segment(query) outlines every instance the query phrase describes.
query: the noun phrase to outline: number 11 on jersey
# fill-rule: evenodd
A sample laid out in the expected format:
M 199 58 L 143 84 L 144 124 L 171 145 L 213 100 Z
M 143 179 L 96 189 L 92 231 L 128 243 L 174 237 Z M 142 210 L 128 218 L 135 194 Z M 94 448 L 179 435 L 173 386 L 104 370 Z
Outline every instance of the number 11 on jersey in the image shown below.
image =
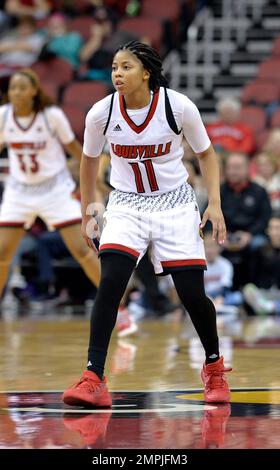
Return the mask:
M 140 170 L 139 165 L 143 164 L 145 167 L 146 172 L 149 183 L 150 189 L 152 192 L 157 191 L 159 190 L 154 169 L 153 164 L 151 160 L 146 160 L 138 163 L 134 162 L 129 163 L 131 166 L 135 177 L 135 181 L 138 194 L 139 193 L 145 193 L 145 190 L 143 182 L 142 175 Z

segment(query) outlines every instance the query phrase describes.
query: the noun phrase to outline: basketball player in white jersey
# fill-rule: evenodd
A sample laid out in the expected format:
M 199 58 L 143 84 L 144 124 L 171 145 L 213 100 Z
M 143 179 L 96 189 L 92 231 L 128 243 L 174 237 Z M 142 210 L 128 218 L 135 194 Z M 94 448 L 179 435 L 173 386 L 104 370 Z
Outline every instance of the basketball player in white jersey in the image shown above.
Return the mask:
M 62 110 L 54 106 L 50 98 L 42 90 L 37 76 L 31 69 L 22 69 L 12 76 L 9 83 L 7 104 L 0 107 L 0 147 L 7 146 L 8 151 L 10 174 L 6 183 L 0 210 L 0 295 L 3 291 L 7 278 L 10 264 L 17 246 L 25 230 L 31 226 L 36 216 L 40 216 L 51 230 L 58 229 L 66 245 L 73 256 L 79 263 L 89 278 L 97 286 L 99 282 L 100 272 L 99 261 L 95 253 L 86 244 L 80 231 L 81 213 L 80 203 L 72 195 L 75 185 L 69 171 L 63 146 L 71 156 L 80 160 L 81 154 L 81 147 L 75 137 L 68 121 Z
M 65 391 L 62 398 L 66 404 L 84 406 L 111 406 L 111 398 L 103 374 L 107 351 L 112 331 L 115 325 L 119 303 L 134 268 L 150 245 L 152 250 L 152 261 L 157 274 L 171 274 L 178 294 L 190 316 L 205 350 L 206 357 L 201 374 L 205 389 L 205 402 L 229 402 L 230 393 L 225 374 L 229 369 L 225 369 L 222 356 L 220 357 L 214 304 L 205 295 L 203 274 L 206 264 L 201 229 L 209 219 L 213 227 L 213 238 L 223 243 L 227 234 L 220 204 L 220 190 L 218 161 L 196 106 L 185 96 L 167 88 L 167 82 L 162 73 L 162 62 L 156 51 L 148 45 L 133 41 L 119 48 L 113 59 L 112 78 L 116 93 L 96 103 L 87 115 L 81 170 L 82 219 L 82 233 L 89 247 L 95 249 L 89 228 L 92 224 L 91 217 L 87 215 L 87 207 L 93 201 L 100 154 L 106 139 L 110 147 L 112 171 L 110 183 L 116 189 L 111 192 L 104 218 L 104 228 L 100 239 L 101 279 L 92 314 L 87 368 L 78 382 Z M 187 183 L 188 174 L 182 162 L 183 152 L 182 140 L 184 136 L 197 155 L 208 192 L 209 202 L 201 221 L 193 190 Z

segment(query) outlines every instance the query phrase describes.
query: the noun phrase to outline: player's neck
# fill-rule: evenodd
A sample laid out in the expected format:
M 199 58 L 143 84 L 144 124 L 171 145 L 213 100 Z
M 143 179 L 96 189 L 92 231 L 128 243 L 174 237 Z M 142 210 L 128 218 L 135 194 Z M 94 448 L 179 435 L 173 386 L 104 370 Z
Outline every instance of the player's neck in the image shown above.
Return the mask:
M 127 109 L 140 109 L 145 107 L 149 105 L 151 97 L 150 94 L 150 89 L 148 88 L 146 89 L 137 91 L 132 94 L 125 95 L 124 97 Z
M 34 115 L 34 111 L 32 107 L 33 106 L 28 107 L 20 108 L 13 106 L 14 112 L 14 114 L 18 117 L 27 117 L 32 115 L 33 113 Z

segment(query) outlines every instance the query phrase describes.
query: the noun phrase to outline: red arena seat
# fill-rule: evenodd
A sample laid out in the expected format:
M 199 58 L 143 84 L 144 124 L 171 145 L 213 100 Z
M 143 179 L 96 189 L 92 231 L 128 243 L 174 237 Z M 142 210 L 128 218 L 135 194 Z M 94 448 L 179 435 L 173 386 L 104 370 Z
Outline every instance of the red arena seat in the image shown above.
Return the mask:
M 68 85 L 64 92 L 62 100 L 63 105 L 68 105 L 75 106 L 79 108 L 84 111 L 86 111 L 91 108 L 92 105 L 106 96 L 108 92 L 108 87 L 103 83 L 96 82 L 90 81 L 84 82 L 74 82 Z
M 240 120 L 248 125 L 253 131 L 256 134 L 264 129 L 266 124 L 266 117 L 265 113 L 262 109 L 257 106 L 246 106 L 241 109 L 241 111 Z
M 252 82 L 248 84 L 243 88 L 242 93 L 241 99 L 243 104 L 248 104 L 252 103 L 260 105 L 266 105 L 274 101 L 278 101 L 280 93 L 280 87 L 276 83 L 256 80 L 257 81 Z

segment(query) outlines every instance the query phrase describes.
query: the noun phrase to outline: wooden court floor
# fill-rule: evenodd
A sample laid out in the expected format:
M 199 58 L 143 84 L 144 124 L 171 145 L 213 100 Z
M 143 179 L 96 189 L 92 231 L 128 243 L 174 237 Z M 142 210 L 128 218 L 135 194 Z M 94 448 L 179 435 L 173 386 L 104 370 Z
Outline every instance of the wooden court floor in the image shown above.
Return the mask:
M 203 360 L 203 351 L 189 322 L 143 321 L 137 335 L 119 340 L 114 333 L 109 353 L 106 372 L 110 389 L 113 393 L 113 406 L 111 410 L 77 409 L 63 405 L 60 398 L 62 390 L 77 379 L 85 366 L 89 328 L 88 319 L 76 319 L 52 315 L 47 318 L 34 319 L 26 318 L 19 321 L 0 321 L 0 448 L 132 448 L 183 449 L 226 448 L 237 449 L 280 448 L 280 320 L 271 317 L 242 320 L 236 319 L 219 321 L 219 330 L 221 350 L 227 364 L 232 366 L 233 370 L 228 376 L 232 391 L 231 405 L 206 405 L 203 400 L 200 370 Z

